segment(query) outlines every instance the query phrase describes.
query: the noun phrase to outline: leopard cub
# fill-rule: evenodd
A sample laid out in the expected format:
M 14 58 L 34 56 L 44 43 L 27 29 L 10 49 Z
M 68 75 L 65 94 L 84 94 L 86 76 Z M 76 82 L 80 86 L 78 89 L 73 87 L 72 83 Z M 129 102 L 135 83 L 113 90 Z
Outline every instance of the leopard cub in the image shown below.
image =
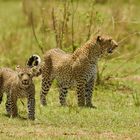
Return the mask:
M 35 87 L 32 79 L 35 75 L 36 77 L 35 70 L 36 69 L 25 67 L 23 67 L 17 66 L 15 71 L 9 68 L 0 68 L 0 104 L 2 101 L 3 93 L 5 92 L 7 96 L 7 100 L 5 106 L 6 106 L 6 110 L 8 114 L 8 116 L 12 117 L 16 117 L 18 115 L 17 102 L 18 98 L 27 98 L 28 102 L 28 117 L 30 120 L 34 120 L 35 118 Z

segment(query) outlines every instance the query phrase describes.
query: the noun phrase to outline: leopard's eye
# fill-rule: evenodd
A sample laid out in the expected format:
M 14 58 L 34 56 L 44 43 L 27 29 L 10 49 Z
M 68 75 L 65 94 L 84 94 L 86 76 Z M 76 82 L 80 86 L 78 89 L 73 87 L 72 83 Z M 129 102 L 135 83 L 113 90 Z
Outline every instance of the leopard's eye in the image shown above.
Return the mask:
M 32 77 L 32 74 L 30 73 L 26 74 L 30 77 Z
M 22 77 L 24 74 L 25 73 L 21 73 L 18 75 Z

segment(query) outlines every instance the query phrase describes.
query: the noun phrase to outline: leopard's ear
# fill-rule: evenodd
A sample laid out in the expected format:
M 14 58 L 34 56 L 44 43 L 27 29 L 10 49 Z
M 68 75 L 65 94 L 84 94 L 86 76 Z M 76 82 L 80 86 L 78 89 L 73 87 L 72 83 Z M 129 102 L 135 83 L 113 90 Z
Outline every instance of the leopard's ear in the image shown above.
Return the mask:
M 100 35 L 98 35 L 96 40 L 97 40 L 99 43 L 102 39 Z
M 17 65 L 15 68 L 16 71 L 19 71 L 21 69 L 20 65 Z
M 16 67 L 14 68 L 19 69 L 20 67 L 20 65 L 16 65 Z

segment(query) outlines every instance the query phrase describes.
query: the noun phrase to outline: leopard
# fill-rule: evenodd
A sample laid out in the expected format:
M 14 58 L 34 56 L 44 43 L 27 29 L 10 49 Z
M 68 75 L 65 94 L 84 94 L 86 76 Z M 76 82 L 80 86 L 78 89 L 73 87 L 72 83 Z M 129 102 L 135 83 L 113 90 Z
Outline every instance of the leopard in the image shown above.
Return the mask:
M 8 116 L 14 118 L 18 116 L 17 99 L 27 98 L 28 118 L 30 120 L 35 120 L 35 86 L 33 81 L 33 77 L 37 76 L 36 75 L 35 73 L 35 69 L 36 68 L 32 69 L 28 67 L 22 67 L 18 65 L 18 67 L 17 65 L 14 71 L 13 69 L 4 67 L 0 68 L 0 104 L 1 104 L 4 92 L 5 94 L 6 92 L 7 99 L 5 104 L 6 110 Z
M 39 66 L 40 71 L 41 71 L 39 75 L 42 75 L 41 85 L 40 100 L 41 104 L 45 106 L 47 105 L 46 96 L 48 93 L 54 79 L 57 81 L 58 88 L 59 92 L 59 96 L 60 104 L 63 106 L 67 105 L 66 104 L 66 100 L 67 94 L 69 89 L 74 85 L 76 86 L 76 90 L 78 103 L 78 106 L 82 107 L 86 107 L 95 108 L 97 107 L 92 103 L 92 98 L 96 79 L 97 75 L 97 67 L 99 58 L 103 56 L 103 55 L 107 53 L 111 54 L 115 48 L 116 49 L 118 47 L 118 43 L 111 37 L 107 35 L 98 35 L 94 37 L 93 37 L 86 42 L 85 44 L 78 48 L 72 53 L 67 53 L 64 51 L 58 48 L 51 49 L 47 51 L 44 55 L 44 59 L 42 63 Z M 32 61 L 30 61 L 31 63 L 30 64 L 32 65 Z

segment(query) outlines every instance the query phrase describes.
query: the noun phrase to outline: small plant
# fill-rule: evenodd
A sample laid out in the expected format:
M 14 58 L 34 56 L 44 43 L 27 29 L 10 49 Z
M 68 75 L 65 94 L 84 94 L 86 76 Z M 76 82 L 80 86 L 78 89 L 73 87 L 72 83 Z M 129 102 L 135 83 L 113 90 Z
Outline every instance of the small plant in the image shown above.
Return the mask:
M 140 106 L 140 96 L 136 90 L 132 93 L 132 95 L 134 103 L 135 106 L 138 107 Z

